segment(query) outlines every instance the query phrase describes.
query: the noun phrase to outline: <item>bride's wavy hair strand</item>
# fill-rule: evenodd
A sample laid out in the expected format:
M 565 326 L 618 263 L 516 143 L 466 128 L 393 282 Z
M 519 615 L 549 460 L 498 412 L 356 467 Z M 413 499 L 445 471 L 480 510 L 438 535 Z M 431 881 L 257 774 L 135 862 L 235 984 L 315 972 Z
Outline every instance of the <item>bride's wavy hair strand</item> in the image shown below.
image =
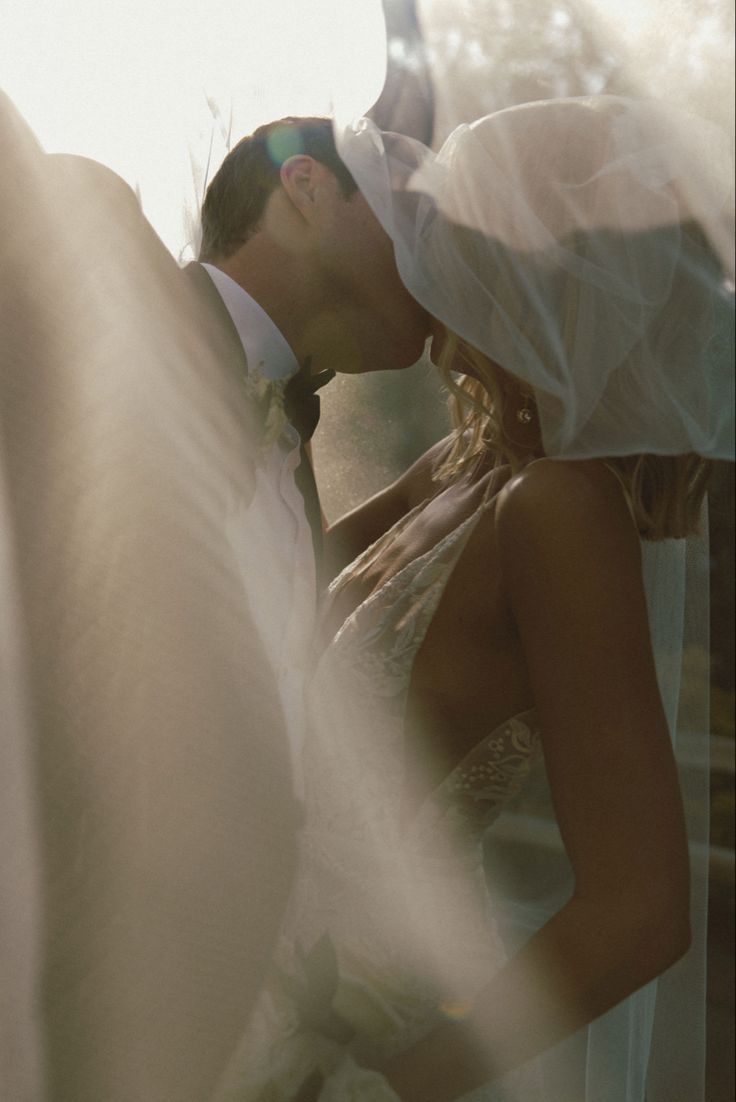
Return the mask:
M 523 451 L 504 431 L 504 395 L 495 372 L 484 355 L 457 335 L 449 332 L 437 367 L 449 394 L 448 401 L 454 428 L 448 447 L 436 468 L 435 477 L 440 482 L 452 481 L 490 452 L 493 466 L 508 465 L 515 475 L 529 462 L 528 451 Z M 698 531 L 703 501 L 712 475 L 713 463 L 693 453 L 675 456 L 646 454 L 609 458 L 605 462 L 616 471 L 629 501 L 641 538 L 654 541 L 670 538 L 684 538 Z M 465 361 L 476 377 L 465 375 L 456 376 L 458 367 Z

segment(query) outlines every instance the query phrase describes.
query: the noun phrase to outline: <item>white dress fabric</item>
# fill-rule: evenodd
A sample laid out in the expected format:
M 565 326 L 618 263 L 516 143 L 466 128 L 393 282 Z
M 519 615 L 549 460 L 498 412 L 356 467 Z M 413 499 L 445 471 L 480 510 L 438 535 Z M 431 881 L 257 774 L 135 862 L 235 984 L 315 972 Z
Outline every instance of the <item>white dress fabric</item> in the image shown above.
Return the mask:
M 460 1017 L 506 959 L 483 869 L 483 837 L 506 803 L 519 791 L 541 751 L 535 712 L 517 714 L 489 732 L 412 814 L 407 818 L 404 719 L 414 661 L 453 569 L 488 502 L 484 504 L 425 554 L 413 560 L 357 607 L 320 656 L 309 691 L 309 729 L 304 751 L 305 821 L 300 840 L 300 868 L 278 955 L 278 975 L 266 993 L 221 1097 L 245 1101 L 291 1097 L 313 1067 L 345 1076 L 345 1050 L 357 1060 L 383 1058 L 405 1049 L 444 1019 Z M 356 1031 L 347 1048 L 325 1041 L 318 1024 L 311 1029 L 290 996 L 312 969 L 312 1003 L 320 1003 L 328 983 L 323 949 L 326 938 L 336 955 L 338 976 L 331 1005 Z M 530 1102 L 540 1098 L 535 1067 L 526 1067 L 466 1096 L 478 1102 Z M 346 568 L 330 587 L 331 598 L 422 509 L 418 506 Z M 372 1082 L 363 1089 L 355 1087 L 355 1099 L 394 1098 Z
M 443 1020 L 464 1016 L 475 996 L 514 951 L 562 906 L 573 890 L 572 875 L 554 822 L 544 828 L 559 841 L 540 850 L 524 845 L 524 819 L 516 815 L 520 800 L 549 800 L 539 727 L 534 710 L 513 716 L 488 733 L 411 815 L 406 816 L 405 718 L 413 665 L 451 574 L 488 501 L 425 553 L 406 565 L 354 609 L 317 660 L 309 691 L 309 728 L 304 750 L 305 820 L 300 836 L 300 865 L 271 980 L 264 991 L 238 1055 L 216 1097 L 219 1102 L 273 1102 L 294 1097 L 316 1068 L 327 1078 L 319 1101 L 396 1102 L 396 1096 L 380 1076 L 361 1072 L 360 1063 L 388 1057 L 411 1045 Z M 678 715 L 682 648 L 702 644 L 703 624 L 683 619 L 685 576 L 703 571 L 708 549 L 692 540 L 687 564 L 685 540 L 642 544 L 642 564 L 660 689 L 675 743 L 691 841 L 693 885 L 693 948 L 673 968 L 587 1027 L 527 1064 L 463 1097 L 479 1102 L 641 1102 L 647 1089 L 655 1099 L 695 1099 L 703 1076 L 702 964 L 706 931 L 701 900 L 706 870 L 707 802 L 702 803 L 708 763 L 700 739 L 683 754 L 677 729 L 702 723 L 703 715 Z M 422 510 L 423 504 L 405 516 L 333 581 L 323 619 L 340 591 Z M 332 1013 L 355 1034 L 339 1038 Z
M 344 624 L 320 659 L 310 690 L 310 729 L 304 757 L 307 823 L 303 837 L 301 887 L 291 922 L 298 938 L 308 946 L 325 932 L 389 984 L 415 991 L 418 1029 L 445 1004 L 468 1002 L 504 957 L 488 906 L 482 867 L 482 837 L 507 800 L 517 792 L 540 748 L 534 712 L 514 716 L 488 734 L 407 819 L 402 813 L 409 781 L 405 769 L 404 720 L 414 662 L 453 569 L 485 505 L 427 552 L 411 562 L 363 602 Z M 394 527 L 343 572 L 330 589 L 332 596 L 396 534 Z

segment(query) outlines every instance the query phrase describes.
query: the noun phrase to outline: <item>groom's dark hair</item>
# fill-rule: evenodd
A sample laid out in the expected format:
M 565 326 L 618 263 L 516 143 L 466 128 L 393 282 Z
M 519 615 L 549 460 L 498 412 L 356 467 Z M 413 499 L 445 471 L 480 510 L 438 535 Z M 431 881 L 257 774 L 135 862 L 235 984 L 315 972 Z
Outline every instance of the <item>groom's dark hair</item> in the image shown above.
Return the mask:
M 211 261 L 229 257 L 257 230 L 270 195 L 280 184 L 280 169 L 286 159 L 296 154 L 307 154 L 331 170 L 339 182 L 343 195 L 348 198 L 357 191 L 357 185 L 336 150 L 331 119 L 316 117 L 287 117 L 261 126 L 251 135 L 243 138 L 230 150 L 207 189 L 201 213 L 202 239 L 199 254 L 200 261 Z

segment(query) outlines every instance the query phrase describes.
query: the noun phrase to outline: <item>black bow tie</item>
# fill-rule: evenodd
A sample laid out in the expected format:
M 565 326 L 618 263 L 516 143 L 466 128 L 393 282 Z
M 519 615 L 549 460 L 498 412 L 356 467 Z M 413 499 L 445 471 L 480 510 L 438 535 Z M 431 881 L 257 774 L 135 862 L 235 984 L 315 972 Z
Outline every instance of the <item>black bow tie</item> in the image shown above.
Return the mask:
M 322 515 L 312 465 L 305 446 L 313 434 L 320 417 L 320 399 L 315 392 L 334 378 L 335 372 L 329 369 L 313 376 L 311 372 L 311 360 L 307 358 L 296 375 L 289 379 L 284 389 L 284 412 L 301 437 L 300 462 L 294 473 L 295 482 L 304 499 L 306 515 L 311 528 L 318 575 L 320 570 L 322 543 Z
M 315 375 L 311 375 L 311 359 L 308 357 L 301 366 L 299 371 L 287 381 L 284 391 L 284 410 L 291 423 L 299 433 L 303 444 L 312 437 L 318 423 L 320 414 L 320 399 L 316 392 L 332 380 L 336 373 L 329 368 Z

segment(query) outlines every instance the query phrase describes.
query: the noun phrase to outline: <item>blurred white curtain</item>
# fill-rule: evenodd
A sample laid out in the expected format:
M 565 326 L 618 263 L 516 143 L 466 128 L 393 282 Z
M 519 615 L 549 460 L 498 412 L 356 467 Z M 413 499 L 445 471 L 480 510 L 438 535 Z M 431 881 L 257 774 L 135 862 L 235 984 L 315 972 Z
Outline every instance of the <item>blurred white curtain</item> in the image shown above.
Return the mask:
M 7 99 L 0 102 L 0 510 L 2 765 L 0 776 L 0 990 L 0 1096 L 8 1102 L 199 1102 L 209 1095 L 244 1027 L 266 969 L 294 870 L 296 813 L 287 745 L 273 675 L 252 622 L 258 582 L 244 570 L 240 545 L 257 454 L 241 381 L 226 345 L 218 345 L 172 258 L 141 216 L 134 194 L 107 169 L 82 159 L 44 156 Z

